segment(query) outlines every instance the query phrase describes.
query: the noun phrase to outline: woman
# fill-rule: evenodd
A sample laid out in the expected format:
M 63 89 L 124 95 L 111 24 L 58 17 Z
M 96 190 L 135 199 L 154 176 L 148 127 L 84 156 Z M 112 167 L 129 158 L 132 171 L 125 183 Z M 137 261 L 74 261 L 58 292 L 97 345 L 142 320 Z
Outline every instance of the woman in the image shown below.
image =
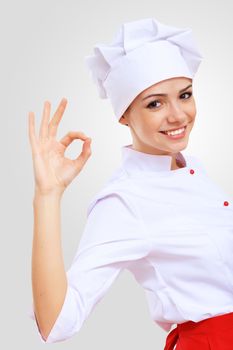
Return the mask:
M 89 204 L 87 222 L 71 267 L 65 272 L 62 254 L 60 232 L 60 203 L 63 192 L 82 169 L 91 154 L 91 139 L 81 132 L 71 132 L 58 142 L 56 138 L 57 129 L 68 101 L 64 98 L 50 121 L 50 103 L 46 100 L 38 138 L 35 132 L 33 112 L 29 113 L 29 134 L 32 150 L 35 175 L 34 216 L 34 231 L 32 257 L 32 278 L 33 300 L 32 316 L 36 321 L 41 341 L 49 343 L 65 340 L 77 333 L 95 306 L 103 297 L 124 268 L 128 269 L 145 290 L 151 316 L 156 323 L 166 331 L 170 331 L 173 324 L 178 325 L 168 334 L 164 349 L 189 350 L 195 349 L 229 350 L 233 342 L 233 260 L 232 256 L 233 242 L 233 211 L 229 196 L 210 179 L 201 161 L 196 157 L 180 153 L 186 148 L 195 121 L 196 109 L 192 90 L 193 78 L 202 59 L 189 29 L 184 30 L 164 25 L 154 19 L 149 18 L 123 24 L 111 45 L 96 45 L 94 55 L 86 58 L 101 98 L 110 98 L 117 120 L 130 128 L 133 144 L 122 146 L 122 162 L 102 189 L 93 198 Z M 70 160 L 64 157 L 65 150 L 74 139 L 83 139 L 83 150 L 76 160 Z

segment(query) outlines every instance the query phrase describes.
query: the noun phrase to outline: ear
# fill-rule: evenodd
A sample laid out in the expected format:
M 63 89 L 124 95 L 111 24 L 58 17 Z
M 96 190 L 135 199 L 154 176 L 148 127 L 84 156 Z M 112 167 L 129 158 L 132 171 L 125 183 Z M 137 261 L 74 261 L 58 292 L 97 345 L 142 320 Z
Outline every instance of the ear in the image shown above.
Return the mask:
M 123 114 L 119 120 L 119 124 L 120 123 L 124 125 L 128 126 L 127 120 L 125 116 Z

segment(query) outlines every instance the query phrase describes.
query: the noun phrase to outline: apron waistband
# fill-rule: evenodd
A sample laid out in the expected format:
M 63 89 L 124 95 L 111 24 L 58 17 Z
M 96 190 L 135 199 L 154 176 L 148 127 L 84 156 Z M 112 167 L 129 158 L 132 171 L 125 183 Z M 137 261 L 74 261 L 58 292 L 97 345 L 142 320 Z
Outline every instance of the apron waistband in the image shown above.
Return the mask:
M 165 345 L 164 350 L 173 350 L 177 343 L 178 339 L 182 334 L 187 336 L 201 333 L 208 334 L 214 333 L 218 331 L 222 331 L 227 330 L 233 328 L 233 312 L 230 313 L 219 315 L 202 320 L 198 322 L 190 321 L 185 322 L 177 325 L 177 327 L 172 330 L 167 336 Z

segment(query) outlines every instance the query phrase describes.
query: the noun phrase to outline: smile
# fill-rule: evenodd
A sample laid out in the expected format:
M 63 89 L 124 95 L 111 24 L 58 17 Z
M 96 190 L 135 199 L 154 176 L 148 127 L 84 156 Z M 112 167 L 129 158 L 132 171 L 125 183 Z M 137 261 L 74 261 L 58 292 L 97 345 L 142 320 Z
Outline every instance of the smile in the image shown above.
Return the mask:
M 187 126 L 183 127 L 182 128 L 171 131 L 159 131 L 171 139 L 179 139 L 184 137 L 185 135 L 186 128 Z

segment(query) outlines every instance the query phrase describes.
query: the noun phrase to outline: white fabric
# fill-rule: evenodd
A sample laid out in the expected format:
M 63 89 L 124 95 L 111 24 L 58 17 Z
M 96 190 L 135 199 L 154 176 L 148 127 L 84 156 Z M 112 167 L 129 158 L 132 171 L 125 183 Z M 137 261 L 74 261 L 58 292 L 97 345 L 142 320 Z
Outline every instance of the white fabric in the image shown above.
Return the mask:
M 184 76 L 192 79 L 197 71 L 203 57 L 198 50 L 191 28 L 179 28 L 162 24 L 158 20 L 151 18 L 148 18 L 122 24 L 119 30 L 110 44 L 96 44 L 94 47 L 94 55 L 85 56 L 85 62 L 90 71 L 92 78 L 98 89 L 99 97 L 104 98 L 109 98 L 113 107 L 115 115 L 118 121 L 123 113 L 138 94 L 147 88 L 156 83 L 169 78 Z
M 51 343 L 61 341 L 69 338 L 79 331 L 83 323 L 95 306 L 104 296 L 124 268 L 131 271 L 136 280 L 144 289 L 152 319 L 166 331 L 170 331 L 173 324 L 182 323 L 188 320 L 197 321 L 233 311 L 233 199 L 218 186 L 209 176 L 202 162 L 196 156 L 178 154 L 178 160 L 183 167 L 171 171 L 171 157 L 166 155 L 152 155 L 133 150 L 130 145 L 122 146 L 122 162 L 103 187 L 91 200 L 87 211 L 88 215 L 86 225 L 76 254 L 67 275 L 69 285 L 63 306 L 46 342 Z M 33 319 L 33 305 L 30 315 Z

